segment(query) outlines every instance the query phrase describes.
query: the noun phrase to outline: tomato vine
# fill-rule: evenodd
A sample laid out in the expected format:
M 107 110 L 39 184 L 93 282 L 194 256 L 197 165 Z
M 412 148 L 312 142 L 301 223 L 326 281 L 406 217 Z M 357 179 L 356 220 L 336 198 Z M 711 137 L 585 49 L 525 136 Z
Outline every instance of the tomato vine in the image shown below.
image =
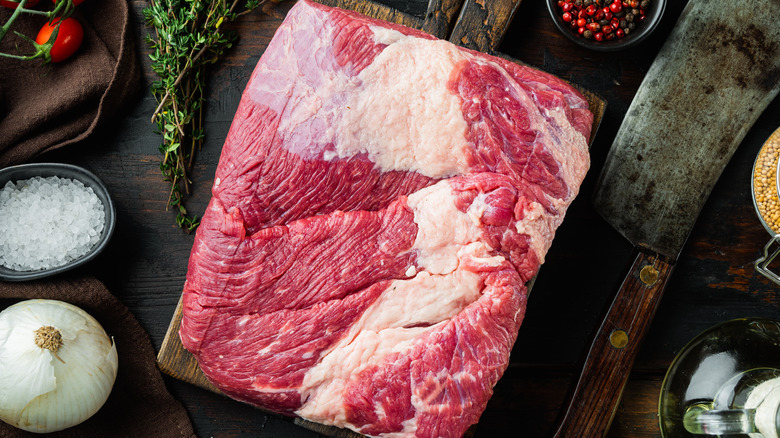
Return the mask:
M 13 33 L 30 44 L 32 48 L 30 52 L 24 54 L 0 52 L 0 57 L 12 58 L 26 61 L 40 59 L 45 63 L 52 62 L 52 50 L 58 53 L 57 38 L 60 33 L 62 22 L 72 23 L 69 18 L 75 7 L 74 0 L 61 1 L 55 4 L 52 10 L 45 11 L 31 8 L 37 5 L 38 0 L 2 0 L 2 6 L 14 10 L 10 17 L 0 27 L 0 40 L 6 37 L 16 21 L 25 15 L 40 16 L 46 17 L 47 21 L 44 27 L 48 26 L 52 29 L 46 33 L 47 39 L 38 41 L 17 31 Z M 65 59 L 58 56 L 57 61 Z

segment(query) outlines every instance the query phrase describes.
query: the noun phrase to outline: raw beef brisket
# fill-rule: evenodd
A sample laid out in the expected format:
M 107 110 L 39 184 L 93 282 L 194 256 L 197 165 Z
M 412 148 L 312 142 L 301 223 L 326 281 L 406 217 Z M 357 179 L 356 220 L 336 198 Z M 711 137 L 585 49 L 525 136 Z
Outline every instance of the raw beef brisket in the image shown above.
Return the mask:
M 210 201 L 193 245 L 185 287 L 181 339 L 212 383 L 229 396 L 269 410 L 347 428 L 372 436 L 461 436 L 470 425 L 476 423 L 505 368 L 525 310 L 526 282 L 536 273 L 569 204 L 576 195 L 589 164 L 587 143 L 593 118 L 582 96 L 561 80 L 544 73 L 441 41 L 418 31 L 301 0 L 291 10 L 261 58 L 247 86 L 223 148 Z

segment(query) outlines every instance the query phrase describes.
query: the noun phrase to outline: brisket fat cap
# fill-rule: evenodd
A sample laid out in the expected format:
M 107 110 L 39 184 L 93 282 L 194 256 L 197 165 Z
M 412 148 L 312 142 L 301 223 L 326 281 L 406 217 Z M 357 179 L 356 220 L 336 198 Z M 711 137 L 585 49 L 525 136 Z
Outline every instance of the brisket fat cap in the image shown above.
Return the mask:
M 209 205 L 201 222 L 191 254 L 184 292 L 181 339 L 212 383 L 233 398 L 270 410 L 377 436 L 461 436 L 470 425 L 476 423 L 505 368 L 525 310 L 527 281 L 534 276 L 589 166 L 587 144 L 593 119 L 585 99 L 565 82 L 546 73 L 452 45 L 422 32 L 303 0 L 293 6 L 258 63 L 245 90 L 222 152 Z

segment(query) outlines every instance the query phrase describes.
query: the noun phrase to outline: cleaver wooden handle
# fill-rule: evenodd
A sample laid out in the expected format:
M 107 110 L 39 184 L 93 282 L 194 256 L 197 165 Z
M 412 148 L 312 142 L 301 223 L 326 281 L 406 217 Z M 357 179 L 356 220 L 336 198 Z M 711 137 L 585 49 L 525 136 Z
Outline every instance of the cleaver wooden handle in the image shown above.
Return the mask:
M 608 431 L 641 343 L 648 330 L 674 266 L 641 249 L 608 310 L 587 354 L 581 374 L 571 393 L 561 417 L 555 437 L 560 438 L 586 437 L 590 438 L 603 437 Z

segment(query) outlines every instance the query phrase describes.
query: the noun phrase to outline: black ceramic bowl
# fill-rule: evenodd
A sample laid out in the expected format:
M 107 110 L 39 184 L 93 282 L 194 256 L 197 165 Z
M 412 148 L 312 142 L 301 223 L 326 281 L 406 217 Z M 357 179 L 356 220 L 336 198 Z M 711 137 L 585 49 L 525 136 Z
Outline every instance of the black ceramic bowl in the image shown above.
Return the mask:
M 562 12 L 557 4 L 557 0 L 547 0 L 547 6 L 551 19 L 560 32 L 571 41 L 580 46 L 595 51 L 610 52 L 623 50 L 636 45 L 648 38 L 656 28 L 660 22 L 664 12 L 666 4 L 666 0 L 652 0 L 648 8 L 645 21 L 637 25 L 635 30 L 622 38 L 618 38 L 608 41 L 597 41 L 593 39 L 587 39 L 579 35 L 576 28 L 573 28 L 561 18 Z
M 55 176 L 80 181 L 86 186 L 91 188 L 102 203 L 105 210 L 105 224 L 99 241 L 85 254 L 79 258 L 64 265 L 44 270 L 24 271 L 12 270 L 0 264 L 0 279 L 7 281 L 25 281 L 50 276 L 78 267 L 92 260 L 104 249 L 112 235 L 115 227 L 116 214 L 114 205 L 106 187 L 95 175 L 85 169 L 73 165 L 57 163 L 42 163 L 38 164 L 27 164 L 8 167 L 0 170 L 0 188 L 4 187 L 9 181 L 13 182 L 32 178 L 37 176 L 45 178 Z

